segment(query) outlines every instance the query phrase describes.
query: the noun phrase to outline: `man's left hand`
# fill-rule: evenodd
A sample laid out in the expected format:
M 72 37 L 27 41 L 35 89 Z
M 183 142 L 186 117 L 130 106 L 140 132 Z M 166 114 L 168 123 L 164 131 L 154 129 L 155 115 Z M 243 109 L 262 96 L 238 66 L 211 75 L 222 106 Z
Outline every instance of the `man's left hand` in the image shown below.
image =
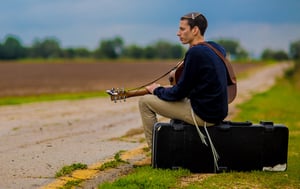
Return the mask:
M 146 88 L 152 95 L 153 93 L 153 92 L 156 88 L 162 86 L 160 84 L 154 83 L 153 84 L 146 86 Z

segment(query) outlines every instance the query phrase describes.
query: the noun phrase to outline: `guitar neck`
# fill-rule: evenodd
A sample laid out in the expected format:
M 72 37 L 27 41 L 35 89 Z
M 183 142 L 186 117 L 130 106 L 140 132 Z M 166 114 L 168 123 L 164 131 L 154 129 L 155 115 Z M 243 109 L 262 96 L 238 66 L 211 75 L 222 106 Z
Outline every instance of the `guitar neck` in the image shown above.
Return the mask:
M 133 90 L 129 91 L 126 92 L 126 97 L 128 98 L 132 97 L 141 96 L 148 94 L 150 94 L 148 90 L 146 88 L 142 88 L 142 89 Z
M 143 88 L 135 90 L 126 91 L 123 89 L 115 89 L 113 88 L 112 90 L 108 90 L 106 91 L 110 96 L 112 101 L 116 101 L 114 102 L 121 100 L 126 100 L 124 99 L 137 96 L 141 96 L 146 94 L 150 94 L 148 90 L 145 88 Z

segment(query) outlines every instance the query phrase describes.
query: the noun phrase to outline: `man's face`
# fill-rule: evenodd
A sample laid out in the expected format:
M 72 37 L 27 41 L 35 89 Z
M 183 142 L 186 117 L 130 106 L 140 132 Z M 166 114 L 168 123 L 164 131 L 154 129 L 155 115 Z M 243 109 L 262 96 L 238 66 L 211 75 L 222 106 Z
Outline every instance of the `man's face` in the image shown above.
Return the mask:
M 188 20 L 180 20 L 179 27 L 179 31 L 178 29 L 177 35 L 182 44 L 190 44 L 193 40 L 194 36 L 190 27 L 188 24 Z

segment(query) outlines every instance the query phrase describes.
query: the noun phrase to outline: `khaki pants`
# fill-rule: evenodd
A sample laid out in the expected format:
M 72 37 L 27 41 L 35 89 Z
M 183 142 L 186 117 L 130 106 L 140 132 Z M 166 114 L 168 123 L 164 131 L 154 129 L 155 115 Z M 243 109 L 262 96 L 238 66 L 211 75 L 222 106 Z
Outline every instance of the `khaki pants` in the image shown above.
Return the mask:
M 146 140 L 151 150 L 152 148 L 152 133 L 154 124 L 157 122 L 157 114 L 167 118 L 174 119 L 182 120 L 183 121 L 194 125 L 193 117 L 192 117 L 190 100 L 186 98 L 180 101 L 170 102 L 161 100 L 157 96 L 153 95 L 145 95 L 139 98 L 139 108 L 141 116 L 142 122 L 144 128 Z M 202 126 L 204 125 L 204 121 L 199 117 L 195 114 L 194 114 L 196 122 L 197 121 L 198 126 Z M 214 125 L 207 122 L 207 126 L 209 126 Z

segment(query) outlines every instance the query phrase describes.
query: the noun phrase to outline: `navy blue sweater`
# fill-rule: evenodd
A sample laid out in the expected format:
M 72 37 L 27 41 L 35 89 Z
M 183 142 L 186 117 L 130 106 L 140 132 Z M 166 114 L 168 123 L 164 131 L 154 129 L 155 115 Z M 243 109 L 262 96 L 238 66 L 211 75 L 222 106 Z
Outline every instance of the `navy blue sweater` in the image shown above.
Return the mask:
M 158 96 L 160 99 L 168 101 L 177 101 L 186 97 L 190 99 L 193 110 L 202 120 L 212 123 L 217 123 L 225 119 L 228 113 L 227 90 L 227 80 L 226 67 L 221 59 L 208 47 L 200 44 L 192 47 L 186 52 L 184 60 L 184 67 L 177 84 L 170 88 L 159 87 L 154 90 L 154 94 Z M 224 54 L 224 57 L 226 54 L 224 48 L 213 42 L 208 42 Z

